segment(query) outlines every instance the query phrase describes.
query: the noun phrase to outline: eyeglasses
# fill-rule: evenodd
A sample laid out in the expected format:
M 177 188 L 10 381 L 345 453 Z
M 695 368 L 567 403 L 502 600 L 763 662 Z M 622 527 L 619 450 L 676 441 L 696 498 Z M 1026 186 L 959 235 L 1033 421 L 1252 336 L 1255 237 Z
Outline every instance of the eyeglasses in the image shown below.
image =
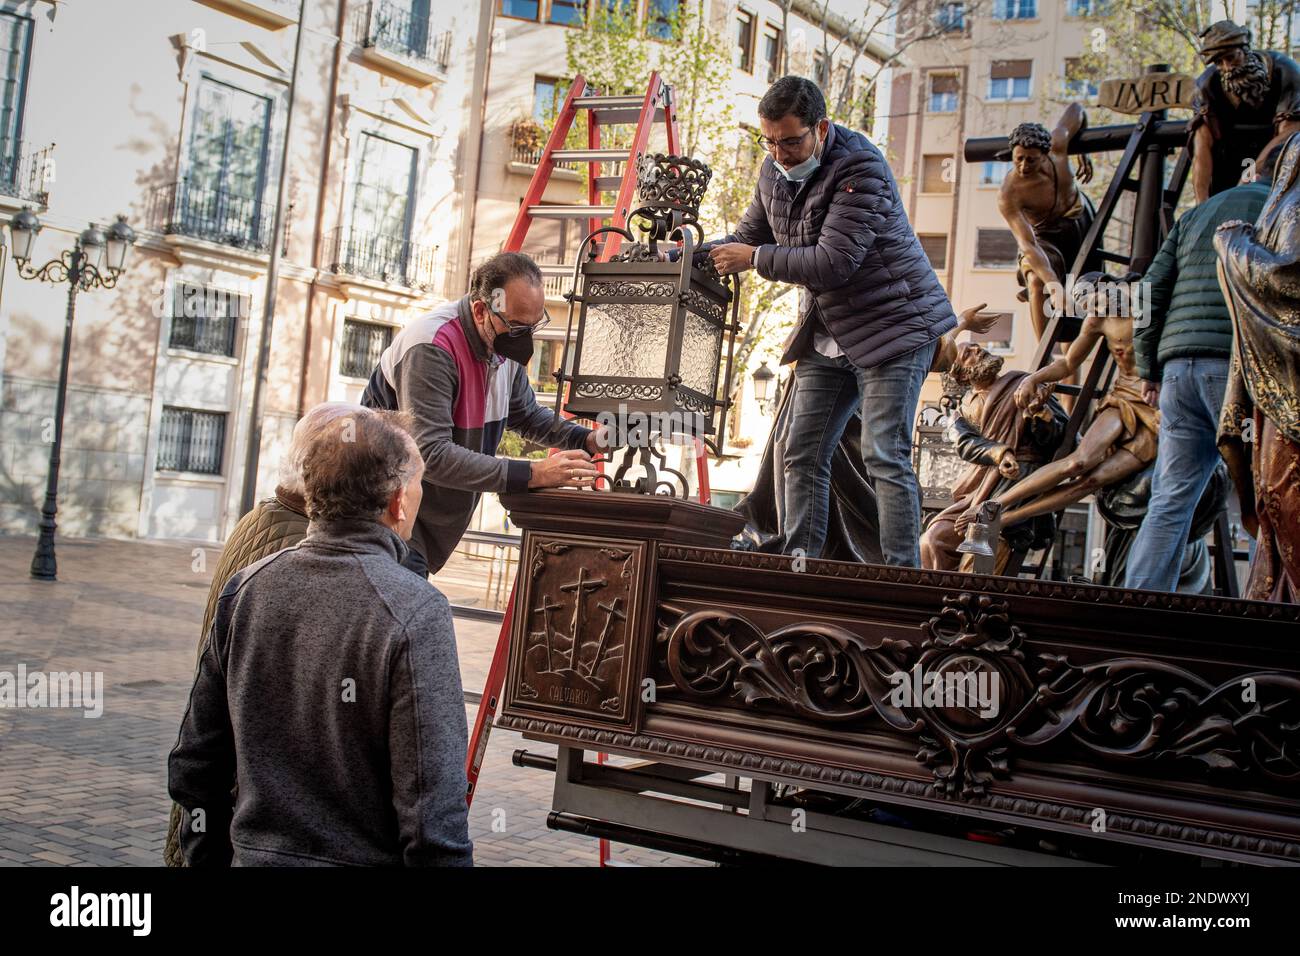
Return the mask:
M 761 148 L 769 152 L 775 151 L 778 146 L 787 151 L 791 151 L 798 148 L 810 132 L 814 132 L 811 127 L 796 137 L 790 137 L 774 140 L 762 135 L 755 135 L 755 143 Z
M 511 322 L 504 316 L 489 307 L 488 312 L 498 318 L 507 327 L 506 336 L 520 336 L 541 330 L 549 324 L 550 316 L 544 314 L 535 324 L 516 324 Z

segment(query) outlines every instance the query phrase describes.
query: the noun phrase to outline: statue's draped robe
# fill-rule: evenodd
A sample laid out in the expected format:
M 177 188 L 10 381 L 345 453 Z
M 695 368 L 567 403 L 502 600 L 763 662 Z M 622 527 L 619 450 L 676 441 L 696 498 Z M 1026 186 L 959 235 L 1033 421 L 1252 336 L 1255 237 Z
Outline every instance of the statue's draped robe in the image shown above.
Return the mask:
M 1233 317 L 1234 337 L 1230 376 L 1219 427 L 1219 445 L 1236 481 L 1244 512 L 1253 504 L 1259 525 L 1256 550 L 1245 597 L 1277 601 L 1300 601 L 1300 133 L 1291 136 L 1275 171 L 1274 185 L 1253 231 L 1236 229 L 1219 233 L 1215 240 L 1221 259 L 1221 277 Z
M 938 570 L 958 570 L 963 556 L 956 550 L 964 538 L 955 531 L 954 522 L 966 510 L 974 508 L 1028 475 L 1053 457 L 1064 432 L 1068 417 L 1055 397 L 1049 400 L 1050 419 L 1026 418 L 1014 400 L 1015 390 L 1028 373 L 1012 370 L 1000 376 L 986 393 L 976 422 L 962 416 L 955 421 L 959 457 L 971 464 L 952 488 L 954 503 L 933 518 L 923 536 Z M 1043 515 L 1004 529 L 995 560 L 995 573 L 1002 573 L 1012 549 L 1043 547 L 1055 531 L 1054 515 Z M 1007 479 L 998 472 L 997 462 L 1004 448 L 1011 449 L 1020 465 L 1020 473 L 1016 479 Z
M 879 539 L 876 498 L 865 468 L 861 451 L 861 418 L 855 411 L 832 455 L 827 533 L 821 557 L 827 559 L 881 564 L 883 560 Z M 781 529 L 784 510 L 784 452 L 798 379 L 790 375 L 789 386 L 784 391 L 773 429 L 763 453 L 759 472 L 752 489 L 734 508 L 747 518 L 746 538 L 762 552 L 782 553 L 784 545 Z

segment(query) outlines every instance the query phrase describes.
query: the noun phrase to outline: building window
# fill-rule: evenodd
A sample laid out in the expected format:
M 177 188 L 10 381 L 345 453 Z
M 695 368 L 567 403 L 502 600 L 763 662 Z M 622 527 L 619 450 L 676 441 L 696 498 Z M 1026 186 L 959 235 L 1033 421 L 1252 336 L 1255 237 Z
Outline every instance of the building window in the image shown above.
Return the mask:
M 772 83 L 779 78 L 781 39 L 782 32 L 780 28 L 768 23 L 764 32 L 763 49 L 763 57 L 766 70 L 766 78 L 768 83 Z
M 1011 163 L 1007 161 L 987 161 L 982 164 L 982 169 L 979 184 L 983 186 L 1000 186 L 1011 167 Z
M 1029 99 L 1032 68 L 1032 60 L 1003 60 L 992 62 L 988 94 L 987 99 L 1002 101 Z
M 990 329 L 982 333 L 972 332 L 970 341 L 976 343 L 993 352 L 1009 352 L 1012 348 L 1012 344 L 1014 321 L 1014 314 L 1010 312 L 999 312 L 997 313 L 980 313 L 981 317 L 986 318 L 991 314 L 996 315 L 996 320 Z
M 965 30 L 965 2 L 960 2 L 941 3 L 936 14 L 936 22 L 940 30 L 944 32 L 957 32 Z
M 958 76 L 950 74 L 942 74 L 929 76 L 929 111 L 936 113 L 955 112 L 957 108 L 958 92 Z
M 813 80 L 819 88 L 825 90 L 827 86 L 829 78 L 829 71 L 827 67 L 827 58 L 825 52 L 819 49 L 814 51 L 813 55 L 812 64 Z
M 405 238 L 409 230 L 409 209 L 416 164 L 416 150 L 373 133 L 363 133 L 353 200 L 353 225 L 371 231 Z
M 680 0 L 647 0 L 646 31 L 648 36 L 662 40 L 669 40 L 673 39 L 674 24 L 678 14 Z
M 540 0 L 501 0 L 500 11 L 501 15 L 513 18 L 535 21 L 539 20 L 540 10 Z
M 738 9 L 734 25 L 734 34 L 735 48 L 733 52 L 733 60 L 736 67 L 746 73 L 753 73 L 753 65 L 754 15 Z
M 995 0 L 993 14 L 995 19 L 1009 20 L 1014 19 L 1034 19 L 1037 15 L 1037 0 Z
M 434 51 L 430 43 L 430 0 L 382 0 L 372 6 L 367 30 L 366 45 L 372 44 L 393 52 L 424 60 L 434 58 Z
M 392 326 L 345 318 L 339 372 L 344 377 L 369 378 L 378 363 L 381 354 L 391 342 L 393 333 Z
M 578 26 L 584 21 L 587 0 L 550 0 L 548 23 L 570 26 Z
M 534 82 L 533 119 L 543 126 L 549 126 L 556 117 L 568 91 L 568 81 L 551 77 L 537 76 Z
M 14 183 L 22 153 L 20 144 L 25 96 L 26 79 L 32 27 L 32 20 L 7 13 L 0 13 L 0 179 L 6 184 Z
M 922 193 L 951 193 L 953 189 L 954 157 L 950 154 L 925 154 L 923 158 Z
M 250 297 L 218 288 L 177 281 L 173 287 L 172 308 L 169 343 L 171 348 L 231 357 L 235 355 L 236 337 L 240 320 L 249 314 Z
M 158 448 L 157 469 L 161 470 L 221 475 L 227 413 L 165 406 L 162 411 Z
M 1084 17 L 1103 16 L 1109 12 L 1109 0 L 1067 0 L 1067 15 L 1073 17 Z
M 1012 233 L 1008 229 L 980 228 L 977 232 L 975 266 L 982 268 L 1009 268 L 1016 264 L 1018 257 L 1018 246 Z
M 1081 99 L 1096 98 L 1099 94 L 1099 84 L 1093 79 L 1088 77 L 1081 58 L 1066 58 L 1064 69 L 1064 92 L 1067 97 Z
M 944 271 L 947 267 L 946 259 L 947 255 L 948 238 L 946 234 L 919 235 L 922 247 L 930 261 L 933 269 L 937 271 Z
M 263 247 L 269 243 L 270 208 L 262 203 L 267 184 L 271 99 L 203 76 L 198 93 L 187 158 L 187 172 L 174 214 L 181 233 L 230 244 Z

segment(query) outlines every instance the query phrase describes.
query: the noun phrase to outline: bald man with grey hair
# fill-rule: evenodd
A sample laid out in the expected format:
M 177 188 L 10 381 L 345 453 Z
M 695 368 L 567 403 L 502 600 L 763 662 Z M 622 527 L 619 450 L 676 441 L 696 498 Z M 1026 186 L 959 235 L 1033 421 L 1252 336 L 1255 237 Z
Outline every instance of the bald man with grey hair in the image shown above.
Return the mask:
M 219 598 L 226 584 L 235 573 L 269 555 L 298 544 L 307 533 L 308 522 L 302 466 L 304 456 L 314 441 L 333 423 L 356 416 L 374 414 L 371 410 L 356 404 L 340 402 L 326 402 L 313 407 L 295 425 L 290 446 L 279 462 L 279 480 L 273 496 L 260 502 L 239 521 L 224 545 L 210 585 L 207 604 L 198 642 L 197 659 L 202 658 Z M 168 866 L 184 866 L 178 841 L 179 809 L 173 806 L 164 852 L 164 860 Z

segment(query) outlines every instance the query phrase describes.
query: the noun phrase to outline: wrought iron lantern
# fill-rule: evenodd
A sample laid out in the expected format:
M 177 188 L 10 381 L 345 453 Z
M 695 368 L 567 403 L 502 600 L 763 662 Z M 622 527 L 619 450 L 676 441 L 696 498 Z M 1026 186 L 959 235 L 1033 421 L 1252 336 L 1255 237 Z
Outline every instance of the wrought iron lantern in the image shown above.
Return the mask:
M 722 447 L 731 386 L 734 339 L 738 330 L 739 276 L 719 276 L 707 259 L 694 263 L 694 251 L 703 241 L 697 213 L 712 173 L 705 164 L 686 157 L 655 154 L 645 157 L 637 176 L 641 205 L 629 217 L 647 236 L 639 242 L 630 230 L 608 225 L 589 234 L 578 249 L 562 372 L 558 372 L 557 404 L 575 417 L 615 422 L 626 449 L 622 465 L 608 484 L 613 490 L 686 495 L 685 478 L 666 467 L 662 441 L 670 438 L 698 440 L 716 454 Z M 606 233 L 618 233 L 629 244 L 607 261 L 601 261 L 597 241 Z M 661 247 L 681 243 L 680 256 L 673 262 L 661 254 Z M 645 477 L 631 482 L 626 477 L 634 463 L 645 469 Z M 658 471 L 673 473 L 678 482 L 659 480 Z M 572 336 L 575 308 L 578 312 L 577 337 Z

